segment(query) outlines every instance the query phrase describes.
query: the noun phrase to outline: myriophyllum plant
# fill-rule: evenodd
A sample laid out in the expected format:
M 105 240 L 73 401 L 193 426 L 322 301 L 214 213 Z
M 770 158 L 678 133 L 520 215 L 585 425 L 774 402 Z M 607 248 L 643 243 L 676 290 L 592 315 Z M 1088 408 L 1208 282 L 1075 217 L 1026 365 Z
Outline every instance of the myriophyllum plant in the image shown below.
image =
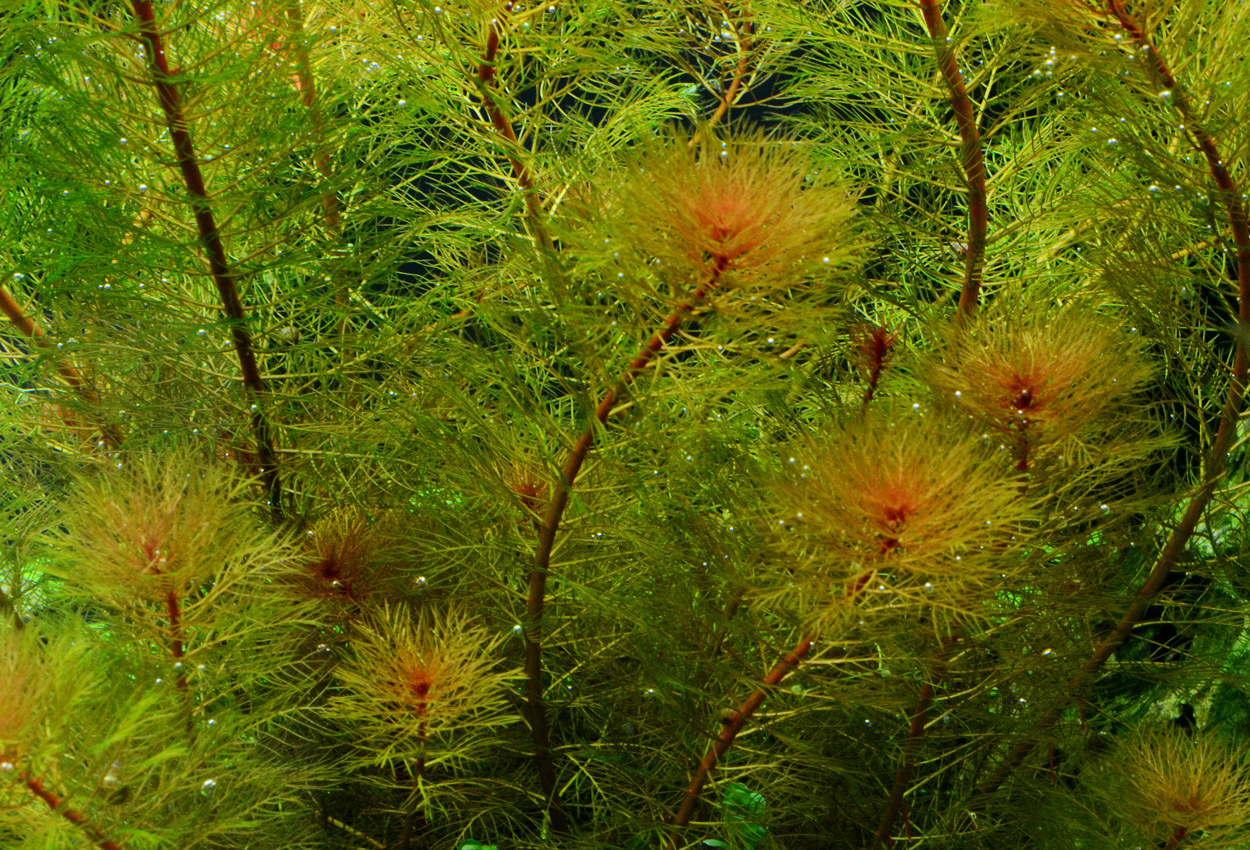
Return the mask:
M 1134 343 L 1086 305 L 1074 305 L 1053 314 L 1026 306 L 1019 312 L 1000 310 L 988 313 L 971 329 L 960 329 L 929 376 L 948 401 L 993 430 L 1012 448 L 1018 472 L 1026 472 L 1049 448 L 1098 424 L 1118 401 L 1132 394 L 1147 376 Z
M 1237 848 L 1244 845 L 1248 831 L 1246 813 L 1250 805 L 1250 771 L 1244 746 L 1235 746 L 1228 740 L 1209 734 L 1190 735 L 1173 730 L 1145 731 L 1119 743 L 1108 756 L 1109 765 L 1094 773 L 1106 782 L 1090 790 L 1109 819 L 1113 833 L 1122 829 L 1125 839 L 1145 841 L 1161 847 Z
M 840 427 L 811 438 L 789 460 L 783 495 L 788 511 L 780 519 L 802 543 L 795 594 L 817 623 L 838 623 L 859 608 L 929 606 L 953 621 L 975 616 L 992 589 L 1003 585 L 1030 508 L 1004 473 L 993 451 L 960 420 L 915 410 L 890 411 L 888 407 L 859 415 Z
M 1250 3 L 1132 0 L 873 3 L 554 0 L 541 4 L 409 0 L 13 0 L 0 34 L 0 450 L 0 849 L 479 850 L 695 850 L 1068 849 L 1123 841 L 1170 850 L 1242 844 L 1250 587 L 1243 402 L 1250 371 L 1250 232 L 1247 222 Z

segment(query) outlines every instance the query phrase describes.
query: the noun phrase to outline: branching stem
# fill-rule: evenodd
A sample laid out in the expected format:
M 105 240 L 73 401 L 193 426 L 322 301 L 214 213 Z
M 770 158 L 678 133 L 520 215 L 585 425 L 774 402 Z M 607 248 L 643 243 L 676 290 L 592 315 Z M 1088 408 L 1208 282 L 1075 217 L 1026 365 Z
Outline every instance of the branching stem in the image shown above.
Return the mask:
M 498 103 L 493 88 L 496 75 L 496 64 L 500 42 L 500 33 L 498 23 L 493 20 L 489 25 L 486 45 L 476 75 L 481 100 L 493 127 L 508 145 L 508 158 L 518 184 L 521 188 L 535 237 L 541 248 L 549 259 L 556 257 L 556 249 L 548 228 L 532 172 L 520 158 L 520 145 L 511 121 L 506 117 Z M 505 8 L 506 13 L 511 14 L 513 7 L 512 2 L 508 2 Z
M 917 752 L 926 728 L 929 712 L 935 700 L 935 688 L 945 674 L 946 654 L 950 644 L 944 644 L 941 652 L 930 670 L 928 679 L 922 688 L 912 712 L 910 724 L 902 748 L 902 755 L 887 804 L 869 850 L 878 850 L 883 843 L 891 843 L 891 833 L 895 820 L 903 809 L 904 797 L 915 769 Z
M 696 774 L 689 786 L 674 819 L 675 825 L 683 827 L 688 826 L 706 781 L 718 762 L 730 748 L 733 742 L 746 723 L 767 699 L 770 690 L 794 670 L 809 653 L 813 645 L 813 637 L 804 637 L 763 679 L 760 686 L 730 717 L 713 743 L 706 752 L 697 769 Z
M 1035 725 L 1035 734 L 1018 743 L 981 789 L 981 793 L 993 793 L 1036 747 L 1039 736 L 1058 724 L 1065 707 L 1084 690 L 1113 654 L 1129 637 L 1176 566 L 1214 493 L 1236 436 L 1236 425 L 1242 411 L 1248 367 L 1247 353 L 1244 344 L 1238 340 L 1233 372 L 1218 428 L 1200 486 L 1193 495 L 1183 516 L 1135 597 L 1110 634 L 1101 641 L 1091 656 L 1071 679 L 1059 698 Z M 1138 46 L 1155 56 L 1155 69 L 1163 86 L 1172 93 L 1172 100 L 1207 160 L 1210 171 L 1224 199 L 1235 244 L 1239 291 L 1239 318 L 1243 324 L 1250 324 L 1250 236 L 1245 207 L 1238 189 L 1223 162 L 1213 137 L 1202 128 L 1164 59 L 1119 0 L 1108 0 L 1107 11 Z
M 719 123 L 742 96 L 741 88 L 749 67 L 750 52 L 752 47 L 751 37 L 752 31 L 749 13 L 744 13 L 742 22 L 734 26 L 737 44 L 738 60 L 729 85 L 721 97 L 716 109 L 705 124 L 690 138 L 689 145 L 693 146 L 699 143 L 704 133 Z M 732 19 L 727 9 L 723 10 L 726 20 Z

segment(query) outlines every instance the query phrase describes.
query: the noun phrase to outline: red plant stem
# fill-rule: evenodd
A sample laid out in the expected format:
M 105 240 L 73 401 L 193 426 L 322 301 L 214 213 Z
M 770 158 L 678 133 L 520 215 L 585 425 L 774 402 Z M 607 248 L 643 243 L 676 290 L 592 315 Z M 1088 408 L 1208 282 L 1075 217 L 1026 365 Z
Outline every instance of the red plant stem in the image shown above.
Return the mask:
M 14 326 L 39 348 L 48 349 L 50 345 L 44 330 L 22 311 L 10 291 L 4 286 L 0 284 L 0 309 Z M 74 392 L 87 404 L 94 406 L 100 404 L 98 395 L 75 366 L 67 360 L 63 359 L 57 365 L 57 371 Z M 113 448 L 119 447 L 122 441 L 121 433 L 115 426 L 101 425 L 101 431 L 108 445 Z
M 416 797 L 413 808 L 406 813 L 402 835 L 398 844 L 396 850 L 411 850 L 412 840 L 417 828 L 418 823 L 421 819 L 420 808 L 421 783 L 425 775 L 425 756 L 420 756 L 416 759 L 412 772 L 412 780 Z M 425 744 L 425 736 L 424 725 L 419 732 L 419 746 L 423 748 Z
M 790 653 L 769 672 L 760 685 L 730 718 L 702 759 L 675 817 L 675 824 L 683 827 L 688 826 L 703 788 L 710 773 L 729 749 L 744 725 L 766 700 L 769 689 L 777 685 L 787 674 L 796 669 L 812 648 L 814 638 L 804 637 Z
M 1057 724 L 1065 707 L 1085 688 L 1119 646 L 1127 640 L 1133 627 L 1139 623 L 1181 556 L 1217 486 L 1236 435 L 1236 424 L 1243 406 L 1246 379 L 1250 366 L 1244 344 L 1238 342 L 1232 377 L 1203 481 L 1192 497 L 1184 515 L 1136 596 L 1109 636 L 1102 640 L 1060 697 L 1035 725 L 1035 733 L 1044 733 Z M 1210 171 L 1224 198 L 1237 251 L 1239 317 L 1242 323 L 1250 325 L 1250 229 L 1239 191 L 1224 165 L 1213 138 L 1197 123 L 1188 103 L 1164 59 L 1118 0 L 1108 0 L 1108 11 L 1137 44 L 1155 56 L 1155 66 L 1161 82 L 1173 93 L 1173 102 L 1184 118 L 1188 129 L 1207 159 Z M 993 793 L 1032 751 L 1038 742 L 1035 735 L 1018 743 L 981 789 L 981 793 Z
M 181 662 L 185 655 L 181 619 L 181 612 L 176 592 L 171 589 L 166 598 L 166 603 L 171 629 L 171 652 L 177 663 Z M 185 693 L 187 689 L 187 682 L 185 673 L 179 673 L 177 680 L 177 686 L 179 690 Z
M 902 746 L 902 757 L 898 766 L 888 802 L 869 850 L 877 850 L 883 842 L 892 845 L 891 831 L 895 820 L 904 807 L 904 797 L 914 771 L 917 751 L 925 731 L 929 712 L 934 702 L 936 684 L 940 682 L 945 672 L 945 655 L 950 643 L 944 644 L 941 652 L 935 662 L 913 709 L 907 735 Z
M 948 88 L 962 142 L 962 163 L 966 178 L 968 213 L 968 237 L 964 280 L 958 307 L 958 319 L 962 324 L 974 318 L 978 306 L 979 292 L 982 279 L 988 218 L 987 195 L 982 147 L 974 111 L 966 90 L 954 53 L 948 42 L 947 32 L 936 0 L 919 0 L 925 22 L 936 49 L 938 66 Z
M 594 444 L 596 428 L 607 423 L 617 399 L 623 395 L 660 350 L 672 339 L 684 318 L 716 285 L 719 279 L 719 269 L 708 284 L 696 290 L 688 301 L 679 305 L 626 368 L 616 386 L 606 393 L 596 408 L 593 420 L 575 444 L 556 485 L 543 522 L 539 529 L 533 570 L 529 573 L 526 624 L 524 632 L 526 687 L 532 736 L 535 744 L 535 759 L 544 793 L 552 804 L 552 826 L 565 821 L 559 805 L 554 768 L 551 762 L 549 736 L 543 701 L 541 641 L 546 584 L 554 542 L 575 481 L 585 460 Z
M 748 12 L 745 16 L 740 29 L 735 27 L 738 43 L 738 59 L 732 79 L 729 86 L 721 98 L 717 108 L 708 121 L 707 128 L 715 126 L 728 112 L 731 107 L 737 103 L 741 86 L 747 70 L 751 44 L 752 27 Z M 726 10 L 725 15 L 728 20 L 729 15 Z
M 496 62 L 500 40 L 498 25 L 493 20 L 489 26 L 486 46 L 479 64 L 476 77 L 483 106 L 495 130 L 509 144 L 508 158 L 518 184 L 522 189 L 526 206 L 537 241 L 549 256 L 553 256 L 555 252 L 554 242 L 546 225 L 544 215 L 532 173 L 518 157 L 519 142 L 511 121 L 504 115 L 492 93 L 492 89 L 496 74 Z M 513 2 L 508 2 L 504 10 L 511 14 Z
M 863 406 L 866 408 L 873 398 L 881 376 L 891 356 L 893 347 L 898 339 L 883 326 L 878 326 L 869 331 L 859 344 L 860 352 L 866 359 L 865 364 L 869 369 L 868 384 L 863 399 Z
M 1022 423 L 1017 441 L 1016 450 L 1016 461 L 1015 470 L 1021 473 L 1028 472 L 1030 464 L 1029 458 L 1030 452 L 1030 447 L 1026 431 L 1028 423 Z
M 63 799 L 57 796 L 46 788 L 38 778 L 23 774 L 19 777 L 33 794 L 46 803 L 53 812 L 58 811 L 67 820 L 83 829 L 94 843 L 104 850 L 121 850 L 121 845 L 107 838 L 98 828 L 87 822 L 83 814 L 73 809 L 63 806 Z
M 272 512 L 276 516 L 281 516 L 281 485 L 277 469 L 273 433 L 260 405 L 266 390 L 256 359 L 234 276 L 213 214 L 200 165 L 196 156 L 176 85 L 172 80 L 162 34 L 157 26 L 151 0 L 132 0 L 133 14 L 140 25 L 141 38 L 146 41 L 153 81 L 174 147 L 175 157 L 191 200 L 200 239 L 226 315 L 231 321 L 231 333 L 245 386 L 251 391 L 255 404 L 252 425 Z
M 1184 119 L 1186 128 L 1203 154 L 1226 207 L 1236 250 L 1239 290 L 1239 318 L 1244 323 L 1250 324 L 1250 226 L 1241 193 L 1230 175 L 1213 137 L 1202 127 L 1183 90 L 1178 84 L 1168 65 L 1147 36 L 1128 13 L 1121 0 L 1108 0 L 1108 11 L 1138 46 L 1155 57 L 1154 67 L 1163 86 L 1171 95 L 1171 101 Z M 1244 347 L 1239 345 L 1235 381 L 1244 384 L 1246 365 Z
M 303 14 L 299 0 L 288 0 L 285 10 L 286 18 L 292 37 L 291 46 L 295 54 L 295 80 L 303 105 L 307 109 L 317 143 L 314 155 L 314 162 L 319 174 L 328 182 L 334 174 L 330 167 L 331 157 L 328 147 L 325 143 L 325 121 L 317 99 L 317 90 L 308 47 L 304 42 Z M 323 220 L 327 230 L 337 236 L 341 231 L 341 213 L 338 197 L 334 191 L 328 189 L 322 195 Z

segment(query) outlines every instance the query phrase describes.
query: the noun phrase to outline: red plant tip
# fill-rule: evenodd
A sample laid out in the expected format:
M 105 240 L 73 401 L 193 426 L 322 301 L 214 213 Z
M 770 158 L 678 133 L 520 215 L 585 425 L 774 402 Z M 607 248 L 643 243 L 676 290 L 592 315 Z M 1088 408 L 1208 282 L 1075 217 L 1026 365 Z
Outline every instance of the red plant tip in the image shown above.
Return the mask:
M 623 195 L 627 220 L 623 226 L 641 250 L 659 259 L 661 267 L 689 277 L 697 285 L 733 283 L 737 285 L 791 282 L 808 267 L 828 264 L 830 256 L 844 253 L 847 240 L 844 228 L 855 204 L 852 195 L 831 180 L 826 169 L 815 166 L 800 148 L 761 140 L 717 147 L 706 145 L 692 146 L 678 139 L 666 149 L 656 151 L 638 166 Z
M 991 564 L 983 553 L 1006 540 L 1008 529 L 1026 515 L 1016 487 L 997 472 L 980 440 L 935 417 L 916 413 L 893 419 L 887 415 L 867 415 L 818 439 L 789 464 L 793 472 L 786 487 L 790 521 L 797 531 L 813 538 L 812 557 L 805 587 L 818 607 L 885 590 L 892 597 L 903 596 L 976 610 L 979 593 L 1000 579 L 1008 562 L 1000 550 Z
M 403 703 L 417 715 L 423 718 L 427 715 L 431 704 L 443 698 L 443 686 L 446 682 L 436 653 L 427 651 L 424 655 L 407 651 L 402 651 L 396 660 L 395 672 L 398 673 L 396 684 Z
M 520 473 L 509 483 L 509 489 L 519 497 L 519 501 L 526 512 L 533 515 L 539 513 L 548 500 L 549 494 L 549 487 L 547 483 L 531 475 Z
M 934 384 L 952 402 L 1002 433 L 1013 435 L 1021 451 L 1056 443 L 1081 431 L 1114 406 L 1117 401 L 1133 391 L 1145 376 L 1138 345 L 1108 329 L 1108 320 L 1071 307 L 1049 321 L 1035 316 L 987 316 L 970 331 L 959 333 L 945 352 L 944 362 L 930 372 Z
M 899 339 L 884 326 L 870 326 L 859 330 L 856 346 L 861 368 L 864 370 L 868 386 L 865 396 L 866 403 L 872 399 L 881 376 L 893 354 L 893 349 Z
M 257 542 L 246 506 L 238 500 L 246 483 L 189 455 L 177 454 L 162 457 L 139 455 L 80 482 L 68 521 L 64 548 L 68 577 L 105 596 L 117 595 L 163 603 L 171 593 L 180 598 Z
M 1244 747 L 1237 747 L 1206 731 L 1192 736 L 1172 729 L 1164 733 L 1144 734 L 1121 743 L 1097 774 L 1097 793 L 1105 798 L 1109 811 L 1158 847 L 1177 836 L 1201 836 L 1200 846 L 1224 847 L 1243 846 L 1250 833 L 1244 814 L 1250 806 L 1250 775 Z
M 357 509 L 335 511 L 318 521 L 306 536 L 309 561 L 300 583 L 304 595 L 314 598 L 344 598 L 357 601 L 373 592 L 380 578 L 379 551 L 385 548 L 385 531 Z
M 397 730 L 424 741 L 428 736 L 467 726 L 498 725 L 512 720 L 504 719 L 506 684 L 518 674 L 496 672 L 493 652 L 506 635 L 492 636 L 457 610 L 412 612 L 404 607 L 379 609 L 357 632 L 354 661 L 337 672 L 349 687 L 335 707 L 343 717 L 353 717 L 381 736 L 393 736 Z
M 897 336 L 892 334 L 884 325 L 863 329 L 858 345 L 862 365 L 870 371 L 878 374 L 891 357 L 893 348 L 898 342 Z

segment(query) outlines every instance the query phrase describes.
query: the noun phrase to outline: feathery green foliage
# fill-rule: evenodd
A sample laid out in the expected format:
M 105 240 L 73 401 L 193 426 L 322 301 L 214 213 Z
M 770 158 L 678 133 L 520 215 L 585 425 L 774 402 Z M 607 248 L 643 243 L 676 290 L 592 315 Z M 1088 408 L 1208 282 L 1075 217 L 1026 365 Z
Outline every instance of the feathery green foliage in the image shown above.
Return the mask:
M 1250 728 L 1250 539 L 1243 415 L 1250 322 L 1249 3 L 1217 0 L 607 2 L 487 3 L 479 0 L 8 0 L 0 10 L 0 247 L 4 536 L 0 566 L 0 848 L 493 850 L 497 848 L 1245 848 Z

